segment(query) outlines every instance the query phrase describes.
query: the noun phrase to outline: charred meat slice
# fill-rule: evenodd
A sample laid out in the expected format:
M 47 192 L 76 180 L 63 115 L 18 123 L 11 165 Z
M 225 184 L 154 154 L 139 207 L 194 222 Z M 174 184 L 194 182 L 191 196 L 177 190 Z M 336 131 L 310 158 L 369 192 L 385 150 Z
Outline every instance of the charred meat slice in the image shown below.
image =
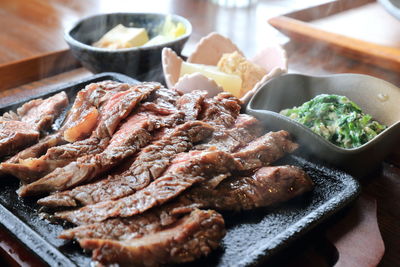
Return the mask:
M 88 111 L 94 109 L 91 99 L 93 99 L 92 95 L 99 96 L 98 90 L 104 91 L 105 84 L 110 84 L 107 82 L 101 82 L 103 83 L 91 84 L 79 91 L 71 108 L 61 128 L 54 134 L 39 141 L 39 143 L 22 151 L 7 161 L 7 163 L 18 163 L 22 159 L 41 157 L 49 148 L 63 144 L 65 144 L 65 140 L 63 137 L 65 130 L 73 128 L 82 121 L 84 121 L 87 116 Z M 87 124 L 85 127 L 80 127 L 80 131 L 74 131 L 74 136 L 77 140 L 81 140 L 89 136 L 93 130 L 92 126 Z M 13 172 L 13 167 L 10 166 L 9 174 Z M 15 166 L 17 168 L 27 169 L 20 166 L 19 167 Z M 126 86 L 125 90 L 129 88 L 128 84 Z M 14 116 L 18 118 L 17 114 Z M 110 83 L 114 85 L 114 82 Z
M 201 111 L 201 107 L 206 95 L 206 91 L 194 91 L 183 95 L 177 102 L 177 107 L 185 113 L 185 119 L 189 121 L 190 120 L 196 120 L 198 117 Z
M 224 221 L 221 215 L 214 211 L 195 210 L 177 222 L 172 226 L 155 233 L 125 241 L 118 241 L 102 239 L 83 239 L 78 241 L 82 248 L 93 250 L 93 260 L 99 261 L 103 263 L 115 263 L 139 266 L 158 266 L 162 264 L 181 263 L 189 262 L 206 255 L 219 246 L 221 240 L 225 234 L 225 230 Z
M 63 142 L 62 138 L 59 134 L 55 134 L 49 135 L 41 139 L 38 143 L 31 146 L 21 151 L 3 163 L 1 164 L 8 163 L 17 163 L 21 160 L 29 158 L 33 158 L 38 157 L 46 153 L 46 151 L 50 148 L 62 143 Z
M 262 134 L 263 129 L 260 122 L 255 118 L 251 116 L 244 114 L 240 114 L 237 118 L 235 123 L 232 128 L 227 129 L 225 128 L 218 128 L 214 133 L 211 139 L 205 143 L 196 146 L 195 149 L 203 150 L 213 147 L 221 151 L 229 152 L 233 152 L 237 150 L 237 149 L 246 145 L 258 137 Z
M 123 159 L 133 154 L 150 141 L 152 138 L 150 134 L 147 130 L 149 126 L 149 120 L 145 113 L 140 113 L 132 116 L 126 121 L 114 135 L 106 149 L 100 153 L 92 156 L 88 155 L 80 158 L 75 162 L 72 162 L 62 168 L 58 168 L 44 177 L 28 185 L 24 186 L 19 190 L 19 194 L 25 196 L 31 194 L 38 194 L 46 192 L 52 192 L 58 190 L 64 190 L 70 187 L 92 179 L 114 166 Z
M 39 158 L 35 158 L 19 159 L 19 163 L 9 163 L 7 162 L 2 164 L 2 170 L 7 173 L 19 178 L 23 183 L 31 183 L 42 177 L 56 168 L 65 166 L 70 161 L 84 155 L 90 155 L 102 152 L 108 143 L 108 139 L 91 138 L 57 147 L 52 147 L 48 149 L 46 155 Z M 46 143 L 42 143 L 39 149 L 43 149 Z
M 242 171 L 250 170 L 258 168 L 264 166 L 268 165 L 273 162 L 284 156 L 286 153 L 290 153 L 297 149 L 298 145 L 291 141 L 289 133 L 285 131 L 280 131 L 276 132 L 270 132 L 262 136 L 250 143 L 245 147 L 241 149 L 238 152 L 231 154 L 242 163 L 243 167 Z
M 95 127 L 96 127 L 99 116 L 98 108 L 104 105 L 111 97 L 120 92 L 125 91 L 131 88 L 131 86 L 127 84 L 123 84 L 111 81 L 102 81 L 104 82 L 93 83 L 88 85 L 83 89 L 78 92 L 73 105 L 69 111 L 67 117 L 58 133 L 63 136 L 64 139 L 69 142 L 73 142 L 84 139 L 90 136 Z
M 231 127 L 235 122 L 240 112 L 241 106 L 240 108 L 241 101 L 229 93 L 223 92 L 212 98 L 204 99 L 202 107 L 202 111 L 200 115 L 200 119 L 206 122 L 216 125 L 226 127 Z
M 39 138 L 39 132 L 34 129 L 31 124 L 25 122 L 19 121 L 8 120 L 0 121 L 0 157 L 6 156 L 12 154 L 25 147 L 37 142 Z
M 255 208 L 272 206 L 289 200 L 305 193 L 313 189 L 313 183 L 309 176 L 300 168 L 293 166 L 273 166 L 261 168 L 250 177 L 233 177 L 225 180 L 212 191 L 206 187 L 197 187 L 192 189 L 179 200 L 183 203 L 187 203 L 191 204 L 195 203 L 199 206 L 221 210 L 250 210 Z
M 153 207 L 158 206 L 176 197 L 182 192 L 194 184 L 201 182 L 215 176 L 228 173 L 232 170 L 240 168 L 235 160 L 229 154 L 218 151 L 207 151 L 203 152 L 197 151 L 192 151 L 188 153 L 182 153 L 176 157 L 169 168 L 166 171 L 163 176 L 152 182 L 145 188 L 129 196 L 117 200 L 101 202 L 93 205 L 89 205 L 74 211 L 59 212 L 54 215 L 58 218 L 67 220 L 75 224 L 84 224 L 102 221 L 111 217 L 126 217 L 141 213 Z
M 114 131 L 116 126 L 137 106 L 139 102 L 146 98 L 154 91 L 159 88 L 160 85 L 156 83 L 147 83 L 132 87 L 125 91 L 117 92 L 113 92 L 112 96 L 103 101 L 104 105 L 99 108 L 100 112 L 98 125 L 90 138 L 56 147 L 51 148 L 47 150 L 46 154 L 38 158 L 27 159 L 17 163 L 25 167 L 11 166 L 7 166 L 10 168 L 18 168 L 19 172 L 13 172 L 13 174 L 18 174 L 18 178 L 26 182 L 32 182 L 56 169 L 58 167 L 63 167 L 83 156 L 97 154 L 103 151 L 107 146 Z M 69 130 L 76 128 L 86 128 L 88 126 L 84 123 L 72 125 Z M 73 130 L 81 132 L 79 129 Z M 63 133 L 65 138 L 66 132 Z
M 150 210 L 145 213 L 135 216 L 127 218 L 116 218 L 97 223 L 87 225 L 83 225 L 63 232 L 60 237 L 66 239 L 74 239 L 95 238 L 104 239 L 125 240 L 141 236 L 150 233 L 156 232 L 164 227 L 173 223 L 180 218 L 182 214 L 186 214 L 195 208 L 209 208 L 219 210 L 247 210 L 255 208 L 272 206 L 289 200 L 312 190 L 313 186 L 313 182 L 305 172 L 299 168 L 294 166 L 274 166 L 272 167 L 264 167 L 258 170 L 254 175 L 246 177 L 233 176 L 223 181 L 215 188 L 208 187 L 208 181 L 192 188 L 185 192 L 173 202 L 164 205 L 156 209 Z
M 37 99 L 30 101 L 18 108 L 17 113 L 9 113 L 0 118 L 0 157 L 10 155 L 15 153 L 26 147 L 38 142 L 40 133 L 40 131 L 49 129 L 55 119 L 68 104 L 68 99 L 65 93 L 61 92 L 44 100 L 42 99 Z
M 152 83 L 141 83 L 126 91 L 116 94 L 106 102 L 100 116 L 100 120 L 93 134 L 95 136 L 100 138 L 111 137 L 115 131 L 120 122 L 129 115 L 134 108 L 143 100 L 147 98 L 152 92 L 160 88 L 162 86 L 158 83 Z
M 27 123 L 32 125 L 34 129 L 38 131 L 49 130 L 55 119 L 60 114 L 63 109 L 67 107 L 69 102 L 67 96 L 65 92 L 61 92 L 57 94 L 46 99 L 39 99 L 33 100 L 23 105 L 17 109 L 17 113 L 23 122 Z
M 167 167 L 174 156 L 179 153 L 189 150 L 193 144 L 202 140 L 209 136 L 213 130 L 211 126 L 203 122 L 197 121 L 190 121 L 178 127 L 172 132 L 153 144 L 144 148 L 129 169 L 121 174 L 112 175 L 105 179 L 95 183 L 81 186 L 69 191 L 56 193 L 38 201 L 39 204 L 49 206 L 76 206 L 80 204 L 85 205 L 92 204 L 103 201 L 117 199 L 131 194 L 140 189 L 144 188 L 153 180 L 159 177 Z

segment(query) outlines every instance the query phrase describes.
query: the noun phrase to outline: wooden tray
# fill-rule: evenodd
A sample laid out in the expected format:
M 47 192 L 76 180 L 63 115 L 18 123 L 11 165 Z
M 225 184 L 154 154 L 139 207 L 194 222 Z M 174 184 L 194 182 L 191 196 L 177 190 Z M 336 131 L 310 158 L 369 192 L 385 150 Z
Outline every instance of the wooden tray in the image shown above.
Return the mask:
M 386 12 L 380 4 L 372 0 L 338 0 L 269 19 L 269 23 L 276 28 L 289 36 L 295 42 L 306 42 L 314 44 L 317 47 L 326 46 L 327 49 L 336 51 L 343 55 L 377 66 L 399 72 L 400 68 L 400 20 L 396 19 Z
M 72 55 L 69 49 L 65 49 L 58 51 L 9 63 L 4 64 L 0 64 L 0 91 L 15 87 L 45 78 L 80 67 L 80 63 Z

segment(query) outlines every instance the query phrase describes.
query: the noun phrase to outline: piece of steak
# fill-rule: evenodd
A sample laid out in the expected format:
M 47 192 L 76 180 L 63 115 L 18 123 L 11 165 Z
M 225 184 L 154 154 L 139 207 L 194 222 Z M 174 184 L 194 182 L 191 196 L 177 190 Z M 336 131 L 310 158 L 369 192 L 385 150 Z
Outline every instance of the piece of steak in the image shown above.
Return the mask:
M 200 115 L 199 114 L 200 119 L 206 122 L 223 127 L 231 127 L 235 122 L 240 112 L 241 106 L 240 100 L 229 93 L 223 92 L 212 98 L 208 98 L 203 101 L 202 106 L 202 111 Z
M 177 102 L 177 106 L 179 110 L 183 111 L 185 114 L 185 119 L 188 121 L 193 120 L 197 120 L 202 109 L 202 104 L 204 100 L 207 93 L 204 91 L 200 91 L 196 90 L 189 93 L 184 94 Z
M 38 201 L 40 205 L 55 207 L 62 206 L 73 206 L 93 204 L 103 201 L 117 199 L 131 194 L 147 186 L 153 180 L 158 178 L 165 170 L 174 156 L 179 153 L 189 150 L 196 143 L 208 137 L 214 129 L 209 125 L 203 122 L 197 121 L 191 121 L 177 127 L 173 131 L 151 145 L 144 148 L 129 169 L 122 173 L 110 176 L 106 179 L 90 184 L 77 187 L 69 191 L 55 193 Z
M 58 168 L 44 177 L 28 185 L 21 187 L 18 193 L 23 196 L 63 190 L 84 182 L 89 181 L 105 172 L 119 163 L 124 159 L 134 154 L 142 147 L 152 140 L 151 131 L 154 130 L 154 125 L 152 115 L 146 112 L 139 112 L 139 113 L 131 115 L 113 136 L 106 149 L 95 155 L 88 155 L 78 158 L 77 161 L 72 162 L 62 168 Z
M 41 131 L 46 131 L 50 129 L 54 121 L 60 114 L 69 104 L 68 98 L 65 92 L 61 92 L 57 94 L 46 99 L 36 99 L 28 102 L 23 105 L 17 109 L 17 113 L 21 121 L 32 125 L 34 130 Z
M 55 133 L 42 139 L 36 144 L 23 150 L 5 162 L 8 163 L 19 163 L 20 160 L 31 158 L 37 158 L 46 153 L 49 148 L 67 143 L 66 142 L 63 135 L 66 129 L 75 128 L 74 126 L 87 117 L 88 111 L 93 110 L 93 106 L 90 100 L 92 94 L 99 95 L 96 91 L 101 87 L 99 84 L 90 84 L 78 92 L 74 102 L 61 128 Z M 81 131 L 74 131 L 77 140 L 85 139 L 92 131 L 91 125 L 84 125 L 87 127 L 80 127 Z M 26 169 L 20 166 L 10 165 L 5 172 L 12 173 L 14 168 L 19 169 L 19 168 Z M 14 117 L 18 118 L 17 113 Z
M 62 232 L 59 238 L 68 239 L 73 239 L 96 238 L 102 239 L 125 240 L 145 235 L 159 230 L 168 225 L 173 223 L 183 215 L 188 213 L 195 208 L 208 208 L 220 210 L 233 210 L 235 211 L 252 209 L 260 207 L 268 207 L 284 202 L 301 195 L 313 189 L 313 182 L 305 172 L 299 168 L 294 166 L 274 166 L 270 167 L 264 167 L 260 169 L 251 176 L 246 177 L 234 176 L 224 180 L 215 188 L 209 186 L 207 181 L 196 186 L 183 193 L 181 196 L 174 201 L 136 216 L 125 218 L 113 218 L 102 222 L 86 225 L 82 225 Z
M 237 152 L 233 153 L 232 155 L 241 162 L 243 168 L 242 171 L 250 170 L 266 166 L 282 157 L 287 153 L 291 153 L 298 148 L 298 145 L 291 140 L 288 132 L 282 130 L 277 132 L 270 132 L 258 138 L 246 146 L 242 148 Z
M 156 83 L 146 83 L 134 86 L 125 91 L 113 92 L 112 96 L 107 98 L 99 108 L 100 113 L 99 117 L 99 121 L 91 137 L 86 139 L 51 148 L 47 150 L 46 154 L 38 158 L 32 158 L 20 161 L 16 164 L 25 166 L 21 167 L 8 165 L 9 173 L 17 174 L 19 179 L 25 182 L 30 182 L 35 181 L 59 167 L 63 167 L 83 156 L 97 154 L 101 152 L 107 147 L 115 128 L 142 100 L 146 98 L 154 91 L 158 89 L 160 85 Z M 17 168 L 18 172 L 13 171 L 12 168 Z M 83 123 L 80 127 L 86 127 Z M 79 127 L 76 125 L 72 127 Z M 8 169 L 2 168 L 6 171 Z
M 203 256 L 205 256 L 218 247 L 221 240 L 225 234 L 225 228 L 224 221 L 221 215 L 214 211 L 195 210 L 170 227 L 149 235 L 124 241 L 118 241 L 103 239 L 84 239 L 78 241 L 83 249 L 93 250 L 92 259 L 105 264 L 110 264 L 114 263 L 139 266 L 157 266 L 167 264 L 191 262 Z
M 74 103 L 68 113 L 67 117 L 64 122 L 58 133 L 62 135 L 64 140 L 71 143 L 77 141 L 85 139 L 90 136 L 98 124 L 102 112 L 98 110 L 105 105 L 115 95 L 128 90 L 132 88 L 132 86 L 127 84 L 110 81 L 101 81 L 103 82 L 91 83 L 77 93 Z
M 186 203 L 186 205 L 191 205 L 195 203 L 199 206 L 206 208 L 210 208 L 220 210 L 230 210 L 234 211 L 254 209 L 260 207 L 269 207 L 289 200 L 312 190 L 314 185 L 310 178 L 301 168 L 294 166 L 271 166 L 269 167 L 263 167 L 256 171 L 252 176 L 246 177 L 232 177 L 227 179 L 222 182 L 214 189 L 210 189 L 206 186 L 193 188 L 180 198 L 177 202 Z
M 112 201 L 108 201 L 86 206 L 77 210 L 55 213 L 56 218 L 67 220 L 75 224 L 84 224 L 102 221 L 111 217 L 126 217 L 141 213 L 153 207 L 158 206 L 176 197 L 182 192 L 194 184 L 201 182 L 214 177 L 220 174 L 226 174 L 233 170 L 241 168 L 231 155 L 220 151 L 191 151 L 188 153 L 182 153 L 177 156 L 162 176 L 151 183 L 145 188 L 131 195 Z
M 239 114 L 232 128 L 217 128 L 217 131 L 214 132 L 212 138 L 206 141 L 205 143 L 198 145 L 194 148 L 200 150 L 209 149 L 213 147 L 221 151 L 229 152 L 233 152 L 249 143 L 254 140 L 262 134 L 263 128 L 260 122 L 255 118 L 251 116 L 244 114 Z
M 108 145 L 109 139 L 90 138 L 83 140 L 57 147 L 52 147 L 47 150 L 46 156 L 42 156 L 41 158 L 34 158 L 20 159 L 18 163 L 10 163 L 6 162 L 1 164 L 3 171 L 14 176 L 19 178 L 24 183 L 32 183 L 45 175 L 55 169 L 63 166 L 72 159 L 77 158 L 83 155 L 87 155 L 96 154 L 102 152 L 107 145 Z M 43 149 L 44 144 L 43 144 L 38 148 Z
M 8 113 L 3 115 L 0 120 L 0 157 L 10 155 L 15 153 L 26 147 L 38 142 L 40 134 L 40 131 L 44 131 L 49 130 L 54 120 L 68 104 L 68 99 L 65 93 L 62 92 L 46 99 L 37 99 L 29 101 L 17 109 L 17 113 Z
M 6 120 L 0 120 L 0 158 L 5 156 L 10 155 L 24 148 L 25 147 L 35 143 L 39 140 L 39 132 L 33 128 L 31 124 L 24 122 L 20 121 Z

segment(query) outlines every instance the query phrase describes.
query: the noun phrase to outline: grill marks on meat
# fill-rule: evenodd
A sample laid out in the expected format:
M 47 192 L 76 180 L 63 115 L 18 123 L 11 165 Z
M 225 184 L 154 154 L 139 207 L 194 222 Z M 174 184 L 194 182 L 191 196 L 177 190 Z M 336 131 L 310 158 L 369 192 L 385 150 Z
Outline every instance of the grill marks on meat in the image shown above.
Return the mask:
M 206 95 L 206 91 L 194 91 L 183 95 L 177 102 L 177 107 L 182 111 L 185 113 L 185 119 L 188 121 L 197 119 L 201 110 L 201 106 L 204 100 Z
M 63 125 L 58 132 L 63 138 L 69 142 L 73 142 L 84 139 L 90 136 L 97 124 L 99 116 L 98 108 L 104 105 L 111 97 L 119 92 L 128 90 L 132 87 L 127 84 L 123 84 L 111 81 L 104 81 L 102 82 L 89 84 L 84 89 L 79 91 L 76 97 L 73 105 L 69 111 Z
M 0 122 L 0 157 L 5 156 L 12 154 L 21 149 L 27 146 L 37 142 L 39 138 L 39 132 L 33 129 L 32 130 L 32 125 L 21 121 L 9 121 L 5 120 Z
M 251 116 L 240 114 L 240 101 L 228 93 L 222 93 L 206 100 L 204 92 L 196 91 L 181 96 L 176 91 L 163 88 L 157 83 L 144 83 L 134 86 L 108 81 L 89 85 L 79 93 L 63 125 L 57 133 L 41 140 L 39 144 L 18 154 L 2 165 L 8 172 L 20 177 L 26 184 L 20 188 L 19 195 L 26 196 L 63 190 L 74 187 L 72 190 L 55 193 L 38 201 L 42 205 L 53 207 L 87 205 L 79 209 L 54 213 L 56 218 L 66 220 L 80 226 L 63 232 L 59 238 L 78 240 L 83 249 L 93 249 L 93 259 L 105 264 L 117 263 L 144 266 L 151 266 L 192 261 L 216 248 L 225 233 L 223 218 L 216 212 L 197 209 L 244 210 L 274 205 L 309 191 L 314 187 L 312 181 L 301 169 L 291 166 L 264 167 L 297 148 L 286 131 L 272 132 L 260 137 L 263 129 L 260 123 Z M 16 113 L 4 114 L 1 121 L 11 121 L 35 108 L 35 102 Z M 105 179 L 79 187 L 74 186 L 99 178 L 119 164 L 123 164 L 123 169 L 114 172 Z M 45 115 L 41 125 L 46 125 L 48 119 Z M 32 114 L 26 118 L 35 119 Z M 229 177 L 234 170 L 235 176 Z M 203 144 L 195 146 L 199 141 Z
M 39 204 L 49 206 L 76 206 L 79 204 L 86 205 L 108 200 L 114 200 L 131 194 L 147 186 L 153 180 L 158 178 L 164 171 L 170 163 L 171 159 L 177 154 L 191 149 L 193 145 L 209 136 L 213 130 L 211 126 L 203 122 L 197 121 L 190 121 L 178 127 L 172 132 L 153 144 L 144 148 L 133 163 L 128 170 L 120 174 L 112 175 L 105 179 L 92 184 L 84 185 L 65 192 L 56 193 L 38 201 Z
M 176 197 L 182 192 L 196 183 L 201 182 L 215 176 L 228 173 L 232 170 L 240 168 L 232 156 L 224 152 L 216 151 L 207 151 L 203 152 L 197 151 L 192 151 L 188 153 L 182 153 L 175 158 L 171 165 L 161 177 L 151 183 L 145 188 L 129 196 L 113 201 L 107 201 L 92 205 L 89 205 L 74 211 L 61 212 L 54 214 L 58 218 L 67 220 L 75 224 L 84 224 L 101 221 L 111 217 L 126 217 L 141 213 L 153 207 L 158 206 Z
M 233 211 L 248 210 L 256 208 L 273 206 L 303 194 L 312 190 L 313 186 L 313 182 L 305 172 L 299 168 L 294 166 L 274 166 L 260 168 L 253 176 L 245 177 L 234 176 L 223 181 L 215 188 L 211 188 L 202 184 L 196 186 L 183 193 L 176 201 L 167 204 L 157 209 L 151 210 L 143 214 L 129 218 L 116 218 L 93 224 L 79 226 L 62 232 L 59 238 L 68 239 L 82 239 L 91 238 L 121 240 L 126 240 L 138 237 L 158 231 L 164 227 L 173 223 L 180 218 L 180 214 L 186 214 L 195 208 L 209 208 L 219 210 L 229 210 Z
M 108 145 L 108 139 L 91 138 L 57 147 L 50 147 L 47 151 L 47 155 L 40 158 L 35 158 L 19 159 L 19 163 L 3 163 L 2 166 L 4 171 L 17 177 L 24 183 L 31 183 L 42 177 L 56 168 L 65 166 L 71 159 L 74 159 L 84 155 L 89 155 L 99 153 Z M 42 143 L 39 149 L 43 149 L 44 143 Z
M 115 131 L 119 123 L 130 114 L 133 109 L 143 100 L 147 98 L 152 92 L 160 88 L 162 86 L 158 83 L 141 83 L 126 91 L 120 92 L 116 94 L 106 102 L 102 111 L 100 121 L 93 134 L 96 137 L 100 138 L 111 137 Z
M 17 113 L 21 121 L 34 126 L 34 129 L 38 131 L 48 130 L 51 126 L 56 118 L 61 112 L 69 103 L 67 96 L 65 92 L 61 92 L 57 94 L 46 99 L 39 99 L 33 100 L 23 105 L 17 109 Z
M 202 111 L 200 115 L 200 119 L 206 122 L 216 125 L 225 127 L 229 127 L 233 125 L 240 112 L 241 107 L 240 104 L 241 104 L 240 100 L 235 97 L 229 93 L 223 92 L 212 98 L 204 99 L 202 106 Z
M 112 134 L 116 127 L 142 100 L 146 98 L 161 86 L 157 83 L 147 83 L 132 87 L 125 91 L 112 92 L 105 93 L 102 98 L 106 99 L 99 102 L 103 104 L 99 109 L 101 113 L 98 124 L 91 137 L 83 140 L 48 149 L 45 155 L 38 158 L 27 159 L 17 163 L 25 166 L 23 168 L 19 168 L 19 172 L 13 174 L 19 174 L 18 178 L 29 183 L 38 179 L 37 178 L 42 177 L 47 174 L 54 170 L 59 167 L 63 167 L 83 156 L 98 154 L 106 148 L 110 140 Z M 99 88 L 98 84 L 93 84 L 93 88 Z M 29 188 L 23 188 L 20 193 L 24 192 Z M 50 179 L 46 178 L 40 184 Z M 79 127 L 86 127 L 82 123 Z M 61 169 L 56 171 L 61 174 Z M 45 187 L 49 189 L 51 185 Z
M 131 87 L 126 84 L 122 84 L 110 81 L 103 81 L 105 82 L 94 83 L 87 86 L 78 92 L 74 102 L 61 128 L 55 133 L 39 141 L 39 143 L 33 146 L 27 148 L 8 160 L 7 163 L 18 163 L 20 159 L 37 158 L 45 154 L 49 148 L 64 144 L 66 143 L 64 136 L 64 132 L 69 129 L 74 129 L 74 136 L 77 140 L 81 140 L 89 136 L 93 129 L 94 125 L 85 124 L 84 127 L 78 127 L 76 126 L 81 125 L 87 116 L 88 112 L 94 110 L 93 103 L 99 105 L 105 100 L 100 96 L 105 94 L 107 87 L 110 91 L 112 89 L 117 91 L 126 90 Z M 13 167 L 17 168 L 28 169 L 28 167 L 24 168 L 20 166 L 11 166 L 7 170 L 7 172 L 13 174 Z M 114 89 L 118 87 L 118 90 Z
M 213 147 L 221 151 L 229 152 L 233 152 L 242 147 L 246 145 L 261 135 L 263 131 L 261 124 L 257 119 L 251 116 L 244 114 L 240 114 L 237 118 L 233 127 L 228 129 L 224 128 L 218 128 L 214 133 L 211 139 L 206 142 L 206 143 L 198 145 L 194 148 L 200 150 L 209 149 Z
M 38 99 L 30 101 L 17 109 L 17 113 L 12 112 L 4 115 L 0 119 L 0 157 L 10 155 L 28 146 L 38 142 L 41 130 L 42 131 L 48 130 L 52 124 L 54 120 L 68 104 L 68 99 L 64 91 L 44 100 L 42 99 Z
M 92 259 L 105 263 L 113 263 L 126 264 L 138 266 L 158 266 L 162 264 L 173 263 L 182 263 L 189 262 L 206 255 L 219 246 L 219 243 L 225 234 L 224 221 L 221 215 L 214 211 L 195 210 L 180 220 L 170 227 L 149 235 L 125 241 L 119 241 L 100 239 L 83 239 L 78 241 L 82 248 L 93 250 Z
M 272 206 L 289 200 L 295 197 L 303 194 L 313 189 L 313 183 L 309 176 L 300 168 L 293 166 L 273 166 L 261 168 L 250 177 L 232 177 L 223 181 L 214 189 L 210 189 L 206 187 L 196 187 L 184 194 L 178 202 L 185 203 L 192 205 L 194 203 L 204 208 L 211 208 L 219 210 L 231 210 L 235 211 L 244 210 L 250 210 L 255 208 Z
M 232 155 L 242 163 L 243 167 L 242 171 L 250 170 L 258 168 L 264 166 L 268 165 L 282 157 L 287 153 L 291 153 L 298 148 L 297 144 L 291 141 L 289 132 L 284 131 L 280 131 L 276 132 L 270 132 L 248 144 L 248 145 Z
M 59 190 L 64 190 L 70 187 L 92 179 L 114 166 L 122 160 L 133 154 L 150 141 L 152 137 L 148 130 L 150 122 L 146 113 L 140 113 L 131 116 L 120 128 L 114 135 L 106 149 L 100 153 L 92 156 L 88 155 L 78 158 L 78 160 L 70 163 L 64 167 L 56 169 L 51 173 L 35 182 L 22 187 L 19 191 L 19 195 L 38 194 L 45 192 L 51 192 Z

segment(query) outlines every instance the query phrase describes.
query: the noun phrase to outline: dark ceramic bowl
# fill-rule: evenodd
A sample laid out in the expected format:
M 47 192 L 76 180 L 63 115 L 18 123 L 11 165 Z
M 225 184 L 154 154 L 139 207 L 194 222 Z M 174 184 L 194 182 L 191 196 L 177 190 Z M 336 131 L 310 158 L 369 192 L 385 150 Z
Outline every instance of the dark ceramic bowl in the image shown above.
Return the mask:
M 185 34 L 172 41 L 157 45 L 120 49 L 115 49 L 99 48 L 91 46 L 92 43 L 98 40 L 108 31 L 119 24 L 123 24 L 125 26 L 146 28 L 150 39 L 158 34 L 154 30 L 165 21 L 167 14 L 145 13 L 112 13 L 92 16 L 79 21 L 71 28 L 66 31 L 64 36 L 74 56 L 81 62 L 83 66 L 95 73 L 104 72 L 116 72 L 125 74 L 139 79 L 144 78 L 144 75 L 150 71 L 161 70 L 161 51 L 164 47 L 168 47 L 180 54 L 192 31 L 192 27 L 190 22 L 184 18 L 176 15 L 171 15 L 173 22 L 182 22 L 186 29 Z
M 313 156 L 346 170 L 357 176 L 362 176 L 367 174 L 382 161 L 387 154 L 393 150 L 394 146 L 400 139 L 400 89 L 392 84 L 380 79 L 365 75 L 353 74 L 339 74 L 327 76 L 314 77 L 297 74 L 287 74 L 271 80 L 258 90 L 247 105 L 246 112 L 260 119 L 270 128 L 274 130 L 284 129 L 291 133 L 302 146 L 307 151 Z M 364 113 L 370 114 L 375 120 L 389 127 L 373 139 L 359 147 L 351 149 L 344 149 L 331 143 L 301 124 L 289 118 L 279 114 L 281 110 L 298 106 L 320 94 L 334 94 L 346 96 L 360 106 Z

